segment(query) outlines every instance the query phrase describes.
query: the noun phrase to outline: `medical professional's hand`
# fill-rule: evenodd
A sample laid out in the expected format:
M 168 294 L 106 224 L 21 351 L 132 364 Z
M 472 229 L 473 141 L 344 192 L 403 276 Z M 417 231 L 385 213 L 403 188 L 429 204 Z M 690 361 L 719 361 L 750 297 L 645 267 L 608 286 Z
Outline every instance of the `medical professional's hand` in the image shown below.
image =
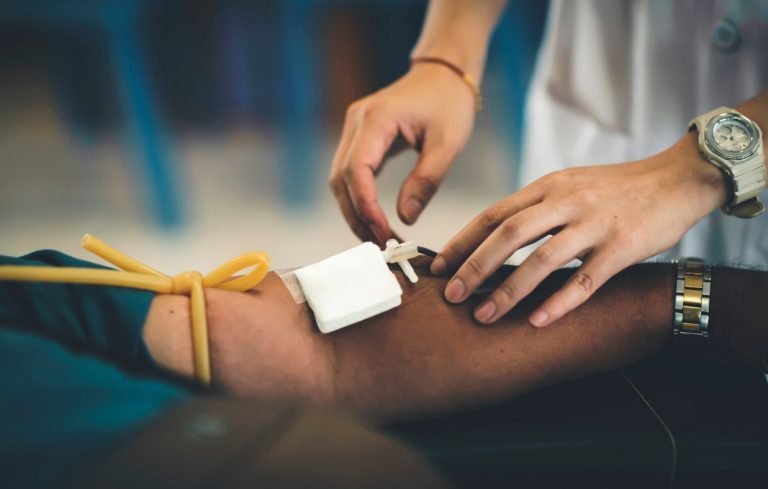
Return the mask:
M 461 79 L 445 67 L 432 64 L 417 64 L 403 77 L 391 85 L 369 96 L 355 102 L 348 108 L 341 138 L 333 160 L 330 178 L 330 185 L 345 219 L 355 234 L 362 240 L 371 240 L 382 244 L 392 236 L 391 228 L 377 198 L 375 177 L 387 156 L 397 150 L 395 143 L 399 136 L 411 147 L 420 152 L 418 162 L 401 187 L 397 203 L 398 215 L 404 223 L 411 224 L 415 222 L 440 185 L 451 163 L 467 142 L 474 123 L 474 101 L 472 93 Z
M 528 318 L 535 327 L 548 325 L 584 302 L 611 277 L 626 267 L 670 248 L 699 220 L 724 203 L 726 195 L 723 178 L 720 171 L 700 158 L 694 134 L 688 134 L 667 150 L 646 160 L 614 165 L 573 168 L 550 174 L 495 204 L 477 217 L 448 242 L 432 265 L 432 273 L 441 274 L 460 266 L 445 290 L 446 299 L 452 302 L 462 302 L 516 250 L 549 234 L 554 235 L 530 255 L 512 275 L 475 309 L 475 318 L 482 323 L 493 323 L 516 305 L 540 284 L 551 272 L 576 258 L 584 260 L 581 267 L 562 288 L 550 297 Z

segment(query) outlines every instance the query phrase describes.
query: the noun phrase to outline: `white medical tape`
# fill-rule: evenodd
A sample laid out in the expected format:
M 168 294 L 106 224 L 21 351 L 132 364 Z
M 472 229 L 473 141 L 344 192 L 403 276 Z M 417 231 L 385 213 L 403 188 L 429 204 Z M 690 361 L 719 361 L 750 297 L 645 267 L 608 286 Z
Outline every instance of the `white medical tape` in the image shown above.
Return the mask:
M 299 281 L 295 273 L 295 269 L 284 269 L 275 271 L 278 276 L 283 282 L 285 286 L 297 304 L 303 303 L 307 301 L 306 297 Z

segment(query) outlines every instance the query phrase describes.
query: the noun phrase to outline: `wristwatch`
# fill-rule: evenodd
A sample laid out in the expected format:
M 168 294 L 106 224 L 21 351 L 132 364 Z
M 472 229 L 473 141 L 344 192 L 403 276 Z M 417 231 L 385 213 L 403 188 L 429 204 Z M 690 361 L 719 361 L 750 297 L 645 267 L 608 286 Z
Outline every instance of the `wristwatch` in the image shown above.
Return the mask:
M 694 118 L 690 123 L 689 128 L 698 130 L 698 142 L 701 153 L 704 158 L 723 172 L 729 187 L 728 200 L 722 209 L 726 214 L 744 218 L 753 218 L 763 213 L 764 206 L 757 196 L 766 186 L 765 154 L 763 147 L 762 133 L 758 125 L 736 110 L 726 107 L 721 107 Z
M 711 266 L 699 258 L 689 258 L 678 261 L 677 268 L 675 294 L 675 304 L 673 322 L 673 336 L 685 335 L 696 336 L 706 339 L 709 337 L 709 325 L 711 282 Z

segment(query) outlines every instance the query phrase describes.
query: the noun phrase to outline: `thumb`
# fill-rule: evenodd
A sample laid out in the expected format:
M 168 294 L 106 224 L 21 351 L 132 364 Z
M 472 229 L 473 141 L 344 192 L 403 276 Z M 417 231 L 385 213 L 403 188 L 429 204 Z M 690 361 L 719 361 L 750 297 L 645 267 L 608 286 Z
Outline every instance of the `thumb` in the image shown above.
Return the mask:
M 423 210 L 437 191 L 456 155 L 457 151 L 453 149 L 449 149 L 443 145 L 430 145 L 425 143 L 416 166 L 404 182 L 399 192 L 397 208 L 398 214 L 403 223 L 410 225 L 415 223 Z

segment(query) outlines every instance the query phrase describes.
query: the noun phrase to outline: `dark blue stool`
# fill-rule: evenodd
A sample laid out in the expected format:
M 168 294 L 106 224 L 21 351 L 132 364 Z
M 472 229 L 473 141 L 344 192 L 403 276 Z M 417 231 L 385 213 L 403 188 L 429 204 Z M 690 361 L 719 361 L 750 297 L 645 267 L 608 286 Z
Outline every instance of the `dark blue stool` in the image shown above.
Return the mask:
M 151 212 L 156 223 L 163 227 L 173 227 L 181 224 L 184 216 L 179 188 L 179 176 L 172 164 L 172 148 L 159 112 L 154 101 L 145 55 L 140 46 L 139 29 L 144 9 L 149 3 L 143 0 L 14 0 L 0 3 L 0 22 L 25 23 L 31 26 L 58 27 L 63 25 L 70 26 L 96 27 L 105 33 L 114 64 L 124 114 L 132 142 L 139 155 L 136 159 L 141 177 L 145 180 Z

